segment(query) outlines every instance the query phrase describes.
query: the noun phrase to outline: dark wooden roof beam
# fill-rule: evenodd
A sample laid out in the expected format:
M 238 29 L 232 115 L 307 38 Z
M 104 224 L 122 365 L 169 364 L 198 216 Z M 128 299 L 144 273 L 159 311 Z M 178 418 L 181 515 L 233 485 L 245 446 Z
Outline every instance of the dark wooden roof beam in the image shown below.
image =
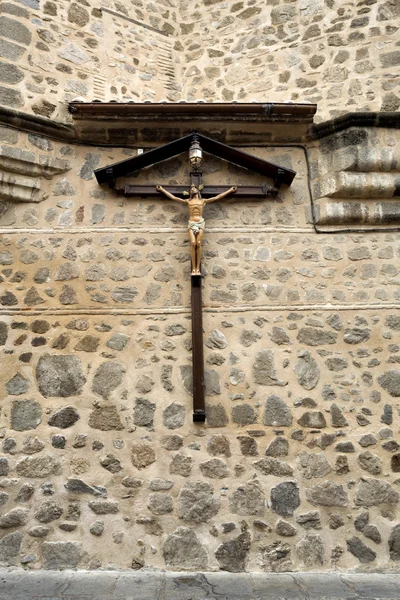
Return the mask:
M 276 188 L 283 184 L 290 185 L 296 174 L 293 170 L 281 167 L 265 160 L 202 135 L 198 133 L 198 138 L 204 151 L 221 159 L 274 179 Z M 192 141 L 193 133 L 164 145 L 123 161 L 96 170 L 95 175 L 99 184 L 108 183 L 113 186 L 117 177 L 124 177 L 160 162 L 171 158 L 188 150 Z

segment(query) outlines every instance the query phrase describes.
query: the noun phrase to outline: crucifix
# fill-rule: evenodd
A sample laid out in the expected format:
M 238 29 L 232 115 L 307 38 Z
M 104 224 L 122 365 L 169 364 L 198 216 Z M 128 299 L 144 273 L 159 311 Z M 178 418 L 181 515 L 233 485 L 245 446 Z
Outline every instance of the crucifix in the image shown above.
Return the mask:
M 205 231 L 204 208 L 208 203 L 218 201 L 230 196 L 239 199 L 262 199 L 276 197 L 282 184 L 290 185 L 296 174 L 292 169 L 284 168 L 229 146 L 200 134 L 194 133 L 119 163 L 94 171 L 99 184 L 107 182 L 118 194 L 128 197 L 153 197 L 162 194 L 169 199 L 186 205 L 188 209 L 188 231 L 190 243 L 191 269 L 192 354 L 193 384 L 193 422 L 204 422 L 206 417 L 202 309 L 202 290 L 201 257 L 202 242 Z M 191 169 L 189 191 L 184 186 L 136 185 L 127 184 L 121 188 L 116 186 L 117 177 L 124 176 L 172 157 L 185 151 L 189 150 L 189 161 Z M 203 160 L 203 149 L 208 153 L 240 166 L 273 178 L 273 186 L 266 185 L 258 186 L 203 186 L 200 168 Z M 187 197 L 180 197 L 175 194 L 180 194 Z

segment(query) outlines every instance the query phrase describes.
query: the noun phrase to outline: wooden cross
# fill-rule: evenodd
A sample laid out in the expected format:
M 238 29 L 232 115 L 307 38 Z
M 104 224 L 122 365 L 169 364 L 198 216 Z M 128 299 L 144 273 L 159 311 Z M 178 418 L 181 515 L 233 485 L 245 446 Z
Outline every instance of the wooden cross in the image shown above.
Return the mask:
M 197 133 L 193 133 L 159 148 L 153 149 L 137 156 L 95 171 L 98 183 L 107 183 L 119 194 L 128 197 L 139 197 L 143 198 L 157 196 L 161 193 L 170 199 L 188 205 L 188 229 L 191 246 L 191 292 L 192 338 L 193 392 L 193 422 L 204 422 L 206 418 L 205 405 L 204 350 L 203 342 L 201 260 L 201 247 L 205 226 L 203 211 L 208 202 L 220 200 L 232 194 L 235 199 L 261 199 L 276 197 L 282 184 L 290 185 L 296 175 L 294 171 L 281 167 Z M 190 186 L 189 191 L 183 186 L 135 185 L 128 184 L 123 187 L 116 187 L 116 179 L 180 154 L 189 149 L 189 159 L 193 170 L 190 175 Z M 202 149 L 211 154 L 245 168 L 274 178 L 273 186 L 266 184 L 262 186 L 235 186 L 228 189 L 224 186 L 202 186 L 202 174 L 199 170 L 202 159 Z M 188 198 L 176 196 L 176 194 L 187 195 Z

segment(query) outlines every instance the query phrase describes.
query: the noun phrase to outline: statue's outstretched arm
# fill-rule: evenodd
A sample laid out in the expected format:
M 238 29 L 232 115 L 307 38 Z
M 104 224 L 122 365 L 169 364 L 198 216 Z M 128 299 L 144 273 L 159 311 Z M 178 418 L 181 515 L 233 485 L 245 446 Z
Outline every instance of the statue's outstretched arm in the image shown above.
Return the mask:
M 233 186 L 224 192 L 214 197 L 207 199 L 204 200 L 205 204 L 206 204 L 217 201 L 224 198 L 225 197 L 236 192 L 237 190 L 237 186 Z
M 181 203 L 187 204 L 187 200 L 175 196 L 166 190 L 160 185 L 157 185 L 156 188 L 158 192 L 162 193 L 168 198 L 172 200 L 177 201 Z

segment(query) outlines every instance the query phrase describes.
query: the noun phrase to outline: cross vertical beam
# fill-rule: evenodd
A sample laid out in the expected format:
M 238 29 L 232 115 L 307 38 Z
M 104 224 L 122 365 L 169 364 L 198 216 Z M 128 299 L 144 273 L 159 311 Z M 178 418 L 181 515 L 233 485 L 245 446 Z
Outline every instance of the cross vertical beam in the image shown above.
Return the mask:
M 191 275 L 191 299 L 192 321 L 192 359 L 193 381 L 193 422 L 205 422 L 206 417 L 205 408 L 205 389 L 203 337 L 202 283 L 202 279 L 201 275 Z M 198 187 L 202 184 L 202 173 L 198 171 L 194 171 L 190 173 L 191 183 Z
M 191 275 L 191 297 L 192 319 L 192 349 L 193 371 L 193 422 L 204 422 L 206 417 L 205 412 L 205 391 L 204 368 L 203 335 L 202 310 L 202 292 L 201 275 Z

